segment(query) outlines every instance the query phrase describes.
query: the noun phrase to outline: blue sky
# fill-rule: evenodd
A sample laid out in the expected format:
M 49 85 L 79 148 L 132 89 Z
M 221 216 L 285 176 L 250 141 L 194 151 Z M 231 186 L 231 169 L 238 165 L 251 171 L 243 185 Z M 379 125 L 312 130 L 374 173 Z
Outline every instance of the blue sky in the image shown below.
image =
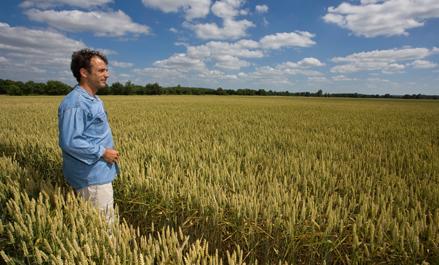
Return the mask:
M 130 81 L 140 85 L 156 82 L 163 86 L 175 85 L 233 89 L 246 88 L 297 92 L 322 90 L 329 93 L 352 92 L 371 94 L 439 94 L 439 0 L 368 0 L 328 1 L 196 0 L 26 0 L 20 1 L 6 0 L 1 3 L 0 16 L 0 78 L 25 81 L 32 80 L 36 81 L 59 80 L 74 86 L 75 81 L 69 69 L 70 57 L 73 51 L 86 47 L 101 50 L 108 56 L 111 75 L 109 83 Z

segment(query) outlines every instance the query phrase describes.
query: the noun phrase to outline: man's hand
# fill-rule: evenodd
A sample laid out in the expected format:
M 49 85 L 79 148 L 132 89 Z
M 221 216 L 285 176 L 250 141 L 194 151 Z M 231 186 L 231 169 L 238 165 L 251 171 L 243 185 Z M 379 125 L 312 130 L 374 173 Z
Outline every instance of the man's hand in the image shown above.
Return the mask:
M 119 154 L 116 150 L 108 148 L 106 148 L 104 153 L 103 156 L 102 156 L 105 161 L 111 164 L 112 164 L 118 161 L 119 159 Z

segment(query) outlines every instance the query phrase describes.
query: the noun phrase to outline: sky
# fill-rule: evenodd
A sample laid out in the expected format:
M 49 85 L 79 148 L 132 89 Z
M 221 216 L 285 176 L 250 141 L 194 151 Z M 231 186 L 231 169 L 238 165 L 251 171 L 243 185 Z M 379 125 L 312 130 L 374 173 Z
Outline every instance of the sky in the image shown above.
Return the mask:
M 109 83 L 130 81 L 139 85 L 156 82 L 163 86 L 186 86 L 210 88 L 236 89 L 245 88 L 296 92 L 321 90 L 325 93 L 401 94 L 439 94 L 439 0 L 348 0 L 342 1 L 300 0 L 125 0 L 2 0 L 0 8 L 0 78 L 21 81 L 37 81 L 58 80 L 74 86 L 76 82 L 70 70 L 71 53 L 86 47 L 102 51 L 109 59 L 110 78 Z

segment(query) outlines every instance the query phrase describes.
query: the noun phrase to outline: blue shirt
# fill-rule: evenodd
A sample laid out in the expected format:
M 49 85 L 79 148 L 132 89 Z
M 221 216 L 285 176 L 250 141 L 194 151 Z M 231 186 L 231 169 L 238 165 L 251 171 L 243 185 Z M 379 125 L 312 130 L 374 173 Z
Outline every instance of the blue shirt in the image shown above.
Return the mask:
M 114 145 L 111 130 L 108 122 L 107 115 L 102 102 L 98 96 L 92 96 L 83 88 L 77 85 L 69 94 L 65 96 L 59 107 L 58 112 L 59 144 L 62 150 L 63 160 L 63 171 L 66 181 L 76 190 L 83 188 L 90 185 L 103 184 L 112 182 L 119 171 L 117 163 L 109 164 L 102 157 L 106 148 L 113 148 Z

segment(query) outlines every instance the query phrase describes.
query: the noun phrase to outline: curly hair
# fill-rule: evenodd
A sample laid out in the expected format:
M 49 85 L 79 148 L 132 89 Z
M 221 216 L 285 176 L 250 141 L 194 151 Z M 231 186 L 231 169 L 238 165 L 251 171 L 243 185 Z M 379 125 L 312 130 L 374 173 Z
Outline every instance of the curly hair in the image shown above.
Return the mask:
M 108 61 L 105 55 L 98 51 L 85 48 L 87 49 L 82 49 L 78 51 L 73 52 L 72 56 L 71 65 L 70 67 L 73 74 L 77 81 L 80 82 L 80 69 L 83 68 L 87 70 L 89 73 L 91 70 L 91 59 L 96 56 L 103 60 L 108 65 Z

